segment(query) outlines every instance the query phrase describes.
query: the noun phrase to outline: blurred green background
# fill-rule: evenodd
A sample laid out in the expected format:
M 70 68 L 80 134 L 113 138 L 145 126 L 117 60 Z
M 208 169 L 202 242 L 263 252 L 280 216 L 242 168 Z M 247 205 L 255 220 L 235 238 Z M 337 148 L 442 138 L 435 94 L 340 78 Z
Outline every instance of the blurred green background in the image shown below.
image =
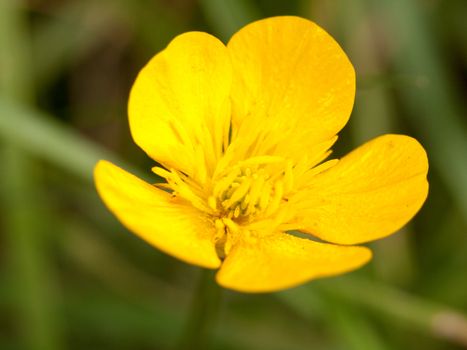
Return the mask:
M 0 0 L 0 350 L 130 349 L 194 349 L 193 331 L 208 349 L 329 349 L 333 350 L 446 349 L 467 349 L 467 136 L 466 129 L 467 43 L 467 2 L 463 0 L 293 0 L 289 1 L 247 0 Z M 430 160 L 430 195 L 423 209 L 403 231 L 371 245 L 375 253 L 373 261 L 363 269 L 344 276 L 315 281 L 298 288 L 274 294 L 250 295 L 224 291 L 217 303 L 218 290 L 199 269 L 180 262 L 152 248 L 128 232 L 109 214 L 95 193 L 91 172 L 96 161 L 104 157 L 149 179 L 151 162 L 132 142 L 127 124 L 126 106 L 129 89 L 139 69 L 177 34 L 191 30 L 208 31 L 225 41 L 240 27 L 255 19 L 287 13 L 313 19 L 335 37 L 349 55 L 357 70 L 358 89 L 354 112 L 336 147 L 338 157 L 364 141 L 383 133 L 404 133 L 418 138 L 427 150 Z M 208 321 L 202 326 L 197 324 L 201 304 Z M 198 279 L 208 279 L 199 289 Z

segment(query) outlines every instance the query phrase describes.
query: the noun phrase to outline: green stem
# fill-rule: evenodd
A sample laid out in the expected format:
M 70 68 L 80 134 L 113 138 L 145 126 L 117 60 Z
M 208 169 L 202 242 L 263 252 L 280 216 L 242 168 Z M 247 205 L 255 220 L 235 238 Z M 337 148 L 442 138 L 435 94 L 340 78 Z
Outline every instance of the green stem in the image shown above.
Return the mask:
M 204 270 L 200 273 L 199 282 L 193 298 L 182 340 L 178 349 L 205 349 L 208 345 L 211 331 L 215 325 L 222 295 L 222 289 L 216 283 L 214 277 L 214 271 L 210 270 Z

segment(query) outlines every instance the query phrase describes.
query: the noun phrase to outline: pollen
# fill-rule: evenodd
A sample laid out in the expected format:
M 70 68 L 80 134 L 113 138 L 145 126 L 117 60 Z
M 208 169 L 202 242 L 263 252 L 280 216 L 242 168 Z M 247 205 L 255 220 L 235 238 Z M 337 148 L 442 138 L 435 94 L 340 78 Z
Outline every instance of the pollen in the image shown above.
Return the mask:
M 247 224 L 275 214 L 280 208 L 281 203 L 285 200 L 284 183 L 290 183 L 290 178 L 292 178 L 292 169 L 276 159 L 272 164 L 269 158 L 261 158 L 243 162 L 221 173 L 214 181 L 214 186 L 208 200 L 209 207 L 215 211 L 215 215 L 222 218 L 227 218 L 238 224 Z
M 166 179 L 168 186 L 161 184 L 167 190 L 171 191 L 173 197 L 190 203 L 211 218 L 216 228 L 216 234 L 214 241 L 219 258 L 225 257 L 234 243 L 239 239 L 250 241 L 282 227 L 287 224 L 287 218 L 291 216 L 287 197 L 291 193 L 294 181 L 294 167 L 290 161 L 280 157 L 270 156 L 253 157 L 239 162 L 232 166 L 224 166 L 229 159 L 227 154 L 224 162 L 220 162 L 210 181 L 210 186 L 198 184 L 182 173 L 174 169 L 167 170 L 160 167 L 154 167 L 153 172 Z

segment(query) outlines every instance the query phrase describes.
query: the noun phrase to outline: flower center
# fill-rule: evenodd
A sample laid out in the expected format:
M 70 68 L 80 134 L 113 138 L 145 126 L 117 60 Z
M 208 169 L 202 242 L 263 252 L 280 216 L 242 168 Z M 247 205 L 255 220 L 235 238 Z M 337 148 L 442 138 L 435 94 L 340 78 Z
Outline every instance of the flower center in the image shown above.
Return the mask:
M 208 199 L 209 206 L 222 217 L 228 218 L 240 223 L 246 223 L 259 217 L 268 216 L 275 212 L 278 208 L 284 193 L 284 188 L 282 178 L 275 179 L 263 168 L 256 168 L 246 167 L 244 168 L 236 168 L 216 182 L 213 190 L 213 194 Z
M 264 235 L 273 233 L 286 219 L 288 211 L 285 205 L 287 201 L 286 197 L 292 186 L 292 165 L 281 157 L 262 156 L 248 159 L 223 171 L 214 177 L 212 191 L 208 199 L 208 205 L 214 213 L 217 234 L 215 240 L 216 247 L 219 257 L 224 258 L 238 239 L 245 239 L 252 240 Z
M 287 197 L 293 186 L 292 163 L 281 157 L 267 156 L 259 156 L 244 160 L 232 166 L 218 165 L 209 184 L 202 185 L 195 182 L 186 175 L 174 169 L 166 170 L 159 167 L 152 168 L 155 173 L 165 178 L 173 196 L 182 198 L 190 202 L 193 206 L 206 213 L 212 218 L 216 229 L 214 240 L 219 257 L 223 258 L 229 253 L 230 249 L 239 238 L 252 240 L 260 236 L 273 233 L 277 230 L 287 230 L 286 226 L 291 216 L 291 211 L 287 204 Z M 164 187 L 163 183 L 158 185 Z

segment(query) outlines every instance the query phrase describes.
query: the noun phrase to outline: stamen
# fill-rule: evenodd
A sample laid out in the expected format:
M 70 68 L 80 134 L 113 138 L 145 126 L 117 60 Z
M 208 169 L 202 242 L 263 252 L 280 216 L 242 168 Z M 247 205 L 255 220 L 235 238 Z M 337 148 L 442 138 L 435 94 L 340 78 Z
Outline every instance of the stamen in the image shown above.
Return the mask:
M 283 225 L 292 222 L 293 216 L 286 198 L 290 194 L 294 184 L 295 162 L 278 157 L 264 155 L 243 160 L 230 167 L 225 166 L 223 170 L 217 173 L 217 168 L 212 179 L 207 173 L 197 172 L 197 179 L 206 177 L 206 181 L 202 183 L 179 171 L 172 169 L 168 170 L 160 167 L 154 167 L 154 172 L 168 181 L 166 186 L 172 190 L 172 194 L 191 202 L 198 209 L 208 214 L 213 218 L 216 231 L 213 243 L 220 258 L 224 258 L 228 253 L 240 235 L 244 239 L 262 236 L 269 233 L 276 232 Z M 198 157 L 202 154 L 194 152 Z
M 216 184 L 213 191 L 214 196 L 218 197 L 219 195 L 227 190 L 228 186 L 232 184 L 232 182 L 236 179 L 239 174 L 239 170 L 235 169 L 237 170 L 232 171 L 230 174 L 219 181 Z
M 277 210 L 279 206 L 282 199 L 283 193 L 283 184 L 281 180 L 280 180 L 275 183 L 274 188 L 274 193 L 272 198 L 267 208 L 266 212 L 266 216 L 268 216 Z
M 245 177 L 241 180 L 243 180 L 236 190 L 235 190 L 228 200 L 224 201 L 222 204 L 226 209 L 231 208 L 233 204 L 242 199 L 247 193 L 250 188 L 251 179 L 247 178 L 249 177 Z
M 259 205 L 259 201 L 264 184 L 264 177 L 260 175 L 257 175 L 252 185 L 252 189 L 249 194 L 248 203 L 248 207 L 246 213 L 247 215 L 252 214 L 256 211 L 256 207 Z
M 233 245 L 238 237 L 240 230 L 237 224 L 230 219 L 226 218 L 216 219 L 215 221 L 216 235 L 214 239 L 215 241 L 216 252 L 220 259 L 224 259 L 229 253 Z
M 265 210 L 269 204 L 271 192 L 271 185 L 269 182 L 265 182 L 262 193 L 261 193 L 259 202 L 259 206 L 261 210 Z
M 208 204 L 212 210 L 213 209 L 215 212 L 217 209 L 217 201 L 215 197 L 214 196 L 210 196 L 208 199 Z
M 284 191 L 286 192 L 290 192 L 292 189 L 294 185 L 293 170 L 293 166 L 291 161 L 288 161 L 286 167 L 284 174 L 283 183 L 284 181 Z
M 240 162 L 233 166 L 222 171 L 223 175 L 213 179 L 213 187 L 212 194 L 208 199 L 209 207 L 217 211 L 218 217 L 230 220 L 229 222 L 239 223 L 243 226 L 256 221 L 261 221 L 269 217 L 275 216 L 279 217 L 279 210 L 282 203 L 285 203 L 284 196 L 293 187 L 293 165 L 292 161 L 285 161 L 283 158 L 274 156 L 259 156 L 247 159 Z
M 154 173 L 166 179 L 168 186 L 173 190 L 172 195 L 180 197 L 190 202 L 193 206 L 202 211 L 212 214 L 215 210 L 212 209 L 210 204 L 205 202 L 206 201 L 202 199 L 204 195 L 197 185 L 192 182 L 188 177 L 173 169 L 169 171 L 160 167 L 153 167 L 152 169 Z

